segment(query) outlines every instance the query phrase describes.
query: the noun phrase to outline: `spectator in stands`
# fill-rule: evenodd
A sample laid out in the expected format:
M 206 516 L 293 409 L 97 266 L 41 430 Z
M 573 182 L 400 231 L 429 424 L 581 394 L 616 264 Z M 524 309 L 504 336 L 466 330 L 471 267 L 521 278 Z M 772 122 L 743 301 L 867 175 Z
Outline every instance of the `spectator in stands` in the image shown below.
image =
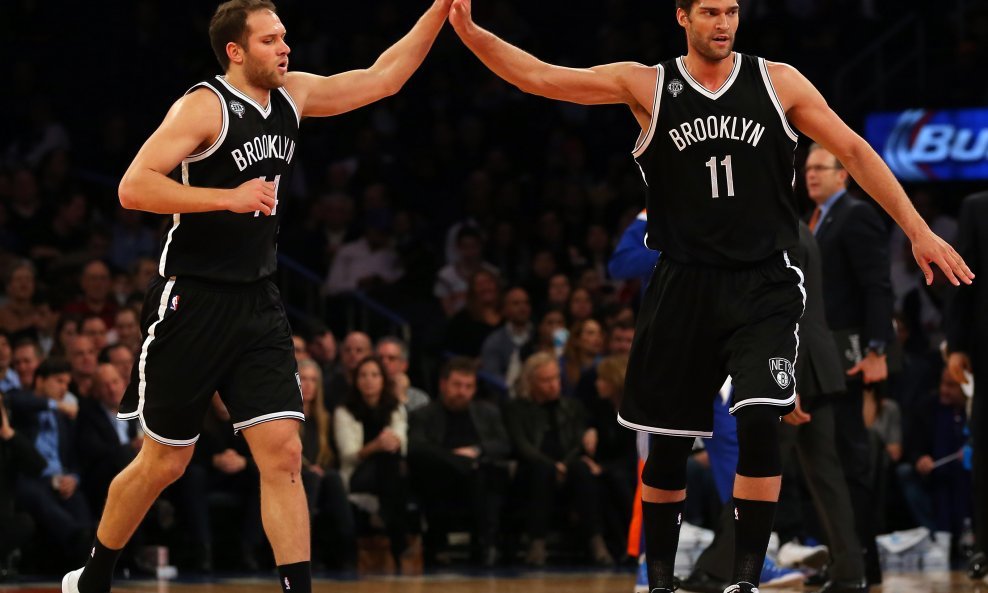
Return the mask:
M 101 316 L 108 327 L 113 326 L 118 305 L 111 297 L 111 279 L 109 267 L 100 260 L 91 260 L 83 267 L 80 277 L 80 287 L 83 295 L 65 305 L 63 314 L 84 316 L 91 313 Z
M 22 476 L 17 482 L 17 497 L 19 505 L 30 514 L 51 542 L 55 543 L 67 562 L 74 563 L 81 560 L 90 542 L 92 518 L 88 504 L 79 487 L 80 479 L 75 438 L 75 428 L 64 402 L 71 376 L 70 367 L 63 359 L 48 359 L 40 365 L 36 373 L 33 390 L 10 394 L 9 402 L 15 426 L 35 447 L 47 464 L 40 477 L 30 478 Z
M 92 397 L 81 400 L 77 422 L 77 439 L 78 453 L 83 479 L 82 485 L 95 517 L 101 513 L 111 481 L 121 471 L 135 458 L 143 443 L 143 436 L 138 434 L 136 423 L 118 419 L 116 415 L 128 383 L 113 364 L 103 363 L 98 366 L 94 381 Z
M 963 465 L 960 453 L 967 440 L 965 432 L 967 402 L 959 383 L 952 377 L 948 369 L 943 369 L 938 389 L 907 411 L 903 463 L 898 466 L 898 475 L 911 511 L 917 522 L 933 531 L 950 531 L 956 539 L 961 534 L 964 520 L 971 518 L 971 473 Z
M 89 216 L 89 206 L 87 196 L 79 191 L 57 197 L 54 214 L 47 225 L 41 227 L 30 252 L 33 259 L 38 260 L 48 260 L 60 257 L 65 257 L 71 260 L 71 256 L 81 252 L 85 248 L 88 231 L 87 224 Z
M 157 259 L 150 257 L 139 257 L 134 264 L 133 279 L 133 285 L 136 291 L 138 291 L 143 295 L 153 278 L 159 275 L 159 263 Z M 138 317 L 141 315 L 139 309 L 135 309 L 138 313 Z M 138 299 L 138 303 L 143 303 L 143 299 Z
M 523 288 L 517 286 L 507 289 L 503 301 L 503 312 L 505 323 L 498 329 L 489 335 L 483 344 L 481 351 L 481 369 L 499 378 L 507 385 L 513 385 L 519 376 L 523 361 L 520 356 L 521 347 L 533 338 L 533 327 L 531 317 L 532 310 L 529 296 Z
M 554 509 L 562 502 L 576 509 L 583 535 L 588 544 L 594 563 L 604 566 L 614 564 L 603 540 L 599 499 L 599 485 L 585 459 L 583 441 L 588 429 L 586 413 L 581 403 L 571 398 L 561 398 L 560 368 L 555 357 L 547 353 L 537 353 L 526 361 L 521 377 L 522 397 L 509 401 L 505 408 L 505 423 L 520 465 L 517 479 L 528 509 L 526 528 L 530 541 L 525 560 L 531 566 L 543 566 L 546 560 L 546 538 Z
M 311 358 L 307 348 L 307 343 L 304 337 L 296 333 L 292 337 L 294 354 L 297 363 Z
M 481 269 L 470 280 L 466 306 L 452 317 L 447 325 L 444 346 L 447 351 L 455 354 L 473 357 L 479 357 L 484 340 L 499 326 L 502 320 L 499 283 L 497 275 L 487 270 Z
M 635 331 L 635 324 L 633 319 L 619 319 L 613 324 L 608 332 L 606 352 L 611 355 L 626 355 L 630 353 L 631 348 Z
M 24 338 L 17 342 L 13 350 L 12 359 L 12 367 L 17 374 L 19 381 L 22 386 L 32 386 L 34 383 L 34 376 L 37 369 L 44 357 L 40 347 L 37 342 L 30 338 Z
M 376 353 L 382 362 L 389 377 L 394 384 L 398 401 L 403 405 L 409 413 L 428 404 L 431 400 L 428 394 L 424 391 L 411 385 L 410 379 L 407 373 L 409 366 L 409 354 L 408 345 L 402 340 L 393 336 L 385 336 L 377 342 Z
M 568 277 L 558 271 L 559 266 L 556 255 L 551 251 L 542 249 L 535 252 L 532 256 L 528 278 L 524 280 L 523 284 L 532 299 L 535 310 L 542 311 L 558 303 L 551 300 L 553 283 L 558 276 L 565 284 L 566 296 L 562 302 L 564 306 L 570 287 Z
M 571 292 L 567 306 L 567 311 L 571 322 L 581 321 L 586 320 L 592 317 L 594 312 L 594 303 L 590 293 L 586 288 L 578 287 Z
M 391 541 L 391 549 L 396 565 L 400 568 L 402 555 L 407 546 L 406 537 L 408 530 L 406 517 L 407 491 L 401 465 L 407 451 L 407 413 L 396 398 L 394 387 L 379 358 L 371 356 L 362 360 L 353 371 L 352 388 L 344 404 L 335 410 L 333 420 L 335 441 L 340 458 L 340 472 L 351 493 L 371 494 L 377 497 L 381 515 Z
M 79 334 L 70 340 L 67 350 L 68 361 L 71 367 L 71 380 L 70 391 L 78 397 L 83 398 L 90 396 L 97 367 L 97 351 L 93 339 L 87 336 Z
M 43 295 L 36 294 L 35 299 L 37 313 L 36 338 L 46 356 L 50 353 L 55 344 L 56 329 L 60 316 L 53 308 Z
M 334 334 L 325 325 L 319 324 L 311 328 L 311 333 L 308 337 L 307 348 L 312 359 L 319 364 L 324 388 L 324 394 L 329 394 L 334 381 L 341 373 L 337 344 Z M 335 405 L 326 408 L 328 412 L 334 409 Z M 343 385 L 347 384 L 344 378 Z
M 98 352 L 105 348 L 108 342 L 108 328 L 106 323 L 101 316 L 94 314 L 88 314 L 83 317 L 80 326 L 80 334 L 90 338 L 96 351 Z
M 559 358 L 559 364 L 563 371 L 562 380 L 562 392 L 565 397 L 574 396 L 581 374 L 596 365 L 603 351 L 604 341 L 604 335 L 600 324 L 595 319 L 590 318 L 583 320 L 578 320 L 572 325 L 563 355 Z
M 123 307 L 116 313 L 114 329 L 116 334 L 116 342 L 128 348 L 133 355 L 137 354 L 141 349 L 142 343 L 139 319 L 136 311 L 129 307 Z
M 411 414 L 409 421 L 409 460 L 413 485 L 420 495 L 429 528 L 426 555 L 435 559 L 438 545 L 445 540 L 444 518 L 448 517 L 450 508 L 460 508 L 468 511 L 472 519 L 471 543 L 475 557 L 486 567 L 492 567 L 497 560 L 496 541 L 504 490 L 508 478 L 506 460 L 510 452 L 510 442 L 498 408 L 491 404 L 473 400 L 477 390 L 476 364 L 471 359 L 456 357 L 444 364 L 440 372 L 440 399 Z
M 355 552 L 356 548 L 354 520 L 342 479 L 336 468 L 336 459 L 330 444 L 332 440 L 332 423 L 330 414 L 325 407 L 322 374 L 318 363 L 311 359 L 302 359 L 299 363 L 299 373 L 306 423 L 300 423 L 300 433 L 303 449 L 302 479 L 307 496 L 313 528 L 314 558 L 334 568 L 350 569 L 355 567 Z
M 98 356 L 98 362 L 110 364 L 116 368 L 125 385 L 128 385 L 131 380 L 135 359 L 134 355 L 128 347 L 121 343 L 117 343 L 103 349 Z
M 34 480 L 39 479 L 46 466 L 46 462 L 23 432 L 14 430 L 11 425 L 8 411 L 5 406 L 4 397 L 0 392 L 0 523 L 3 527 L 0 531 L 0 570 L 6 570 L 10 568 L 8 559 L 13 552 L 28 542 L 35 529 L 31 516 L 19 509 L 16 503 L 17 481 L 24 479 Z
M 484 239 L 482 233 L 475 226 L 463 226 L 456 235 L 456 259 L 439 270 L 436 280 L 433 293 L 439 300 L 447 317 L 452 317 L 459 312 L 466 306 L 468 297 L 468 290 L 471 279 L 478 271 L 485 270 L 494 275 L 498 275 L 498 269 L 483 260 L 484 250 Z
M 0 306 L 0 330 L 11 334 L 36 328 L 39 323 L 37 306 L 33 300 L 36 284 L 36 272 L 33 264 L 27 260 L 20 260 L 12 266 L 5 280 L 5 287 L 7 302 Z
M 514 221 L 508 220 L 500 220 L 494 226 L 490 241 L 487 246 L 486 259 L 501 272 L 507 282 L 515 283 L 519 282 L 525 277 L 529 261 L 529 254 L 527 245 L 516 233 Z
M 0 331 L 0 392 L 6 393 L 16 389 L 20 389 L 22 386 L 17 372 L 12 367 L 12 350 L 9 333 Z
M 627 353 L 610 355 L 602 359 L 594 369 L 596 398 L 588 406 L 590 430 L 584 438 L 584 448 L 589 459 L 591 471 L 602 482 L 602 501 L 607 519 L 604 524 L 618 529 L 610 529 L 607 537 L 611 551 L 619 550 L 625 542 L 623 527 L 629 525 L 637 480 L 637 454 L 636 443 L 637 433 L 621 426 L 615 421 L 624 392 L 625 377 L 628 361 Z
M 324 286 L 326 294 L 335 296 L 358 290 L 373 291 L 398 281 L 403 275 L 400 258 L 393 246 L 390 234 L 392 215 L 387 210 L 379 209 L 368 213 L 365 219 L 366 226 L 364 236 L 357 240 L 342 246 L 333 260 Z
M 629 355 L 635 331 L 634 321 L 622 320 L 616 322 L 607 334 L 605 353 L 609 355 Z M 597 387 L 598 373 L 597 374 L 598 365 L 601 359 L 598 357 L 596 362 L 588 368 L 582 371 L 573 394 L 578 399 L 591 410 L 600 397 Z
M 565 344 L 565 339 L 561 339 L 557 344 L 556 335 L 567 335 L 565 311 L 560 307 L 553 307 L 544 312 L 536 327 L 535 335 L 526 344 L 521 347 L 519 354 L 521 360 L 523 361 L 533 354 L 539 352 L 545 352 L 553 354 L 557 357 L 562 354 L 562 349 Z
M 551 308 L 558 307 L 567 310 L 572 290 L 572 285 L 568 276 L 563 273 L 555 273 L 549 280 L 547 292 L 546 305 Z
M 153 256 L 159 246 L 152 232 L 142 224 L 144 215 L 141 211 L 124 208 L 114 208 L 114 220 L 111 231 L 111 240 L 110 261 L 118 269 L 125 270 L 130 268 L 139 258 Z M 145 286 L 137 287 L 143 291 Z
M 339 367 L 331 378 L 325 395 L 327 410 L 332 412 L 346 400 L 351 389 L 354 372 L 358 364 L 373 353 L 371 338 L 365 333 L 358 331 L 353 331 L 346 335 L 341 345 Z

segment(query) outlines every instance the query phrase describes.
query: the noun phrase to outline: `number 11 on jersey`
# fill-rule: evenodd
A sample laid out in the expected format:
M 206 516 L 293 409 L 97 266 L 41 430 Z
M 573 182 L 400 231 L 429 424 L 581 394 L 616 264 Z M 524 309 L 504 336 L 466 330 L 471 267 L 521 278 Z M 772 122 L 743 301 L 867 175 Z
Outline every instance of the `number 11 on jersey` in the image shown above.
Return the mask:
M 274 195 L 275 199 L 273 209 L 272 207 L 271 215 L 276 215 L 279 202 L 278 196 L 281 174 L 275 176 L 273 181 L 274 185 Z M 255 210 L 254 217 L 256 218 L 260 216 L 260 210 Z M 262 176 L 258 179 L 265 180 L 265 176 Z
M 727 184 L 727 197 L 735 197 L 732 162 L 732 155 L 728 155 L 719 163 L 725 168 Z M 717 170 L 717 161 L 714 155 L 704 164 L 709 168 L 710 172 L 712 198 L 719 198 L 719 186 Z

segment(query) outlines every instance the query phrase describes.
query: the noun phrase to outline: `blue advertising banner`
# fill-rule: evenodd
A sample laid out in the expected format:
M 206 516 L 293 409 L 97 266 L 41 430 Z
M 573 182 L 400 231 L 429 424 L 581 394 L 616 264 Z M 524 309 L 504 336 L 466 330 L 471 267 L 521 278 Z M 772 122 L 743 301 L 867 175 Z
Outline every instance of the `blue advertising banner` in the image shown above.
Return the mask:
M 988 179 L 988 107 L 979 109 L 933 110 L 922 109 L 891 113 L 877 113 L 866 117 L 865 138 L 881 156 L 901 181 L 917 181 L 948 180 L 955 181 Z

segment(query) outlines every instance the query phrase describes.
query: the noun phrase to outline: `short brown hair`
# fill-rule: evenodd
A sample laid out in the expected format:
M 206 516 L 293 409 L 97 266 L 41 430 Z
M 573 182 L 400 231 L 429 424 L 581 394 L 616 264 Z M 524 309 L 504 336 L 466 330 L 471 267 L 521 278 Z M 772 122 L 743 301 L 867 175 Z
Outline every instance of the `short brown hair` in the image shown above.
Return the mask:
M 454 356 L 443 364 L 440 371 L 440 378 L 444 380 L 448 380 L 451 374 L 455 372 L 466 375 L 476 376 L 478 366 L 476 361 L 471 358 L 463 356 Z
M 210 22 L 209 29 L 209 34 L 211 46 L 224 72 L 228 69 L 230 60 L 226 52 L 226 45 L 231 42 L 247 47 L 249 33 L 247 23 L 249 14 L 256 11 L 266 9 L 276 13 L 276 6 L 269 0 L 229 0 L 218 6 Z
M 692 7 L 698 0 L 676 0 L 676 5 L 677 9 L 683 9 L 688 15 L 691 11 Z

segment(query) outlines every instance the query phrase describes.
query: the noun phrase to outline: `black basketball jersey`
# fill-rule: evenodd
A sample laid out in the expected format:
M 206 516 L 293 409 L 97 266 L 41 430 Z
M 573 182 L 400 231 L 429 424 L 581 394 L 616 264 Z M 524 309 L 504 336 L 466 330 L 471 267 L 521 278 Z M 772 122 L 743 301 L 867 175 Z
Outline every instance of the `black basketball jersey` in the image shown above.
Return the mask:
M 221 75 L 196 84 L 187 93 L 201 87 L 209 88 L 219 99 L 223 107 L 221 132 L 212 146 L 183 160 L 172 176 L 185 185 L 214 188 L 234 188 L 252 179 L 261 178 L 274 183 L 276 200 L 272 214 L 268 217 L 259 212 L 239 214 L 228 211 L 174 214 L 172 226 L 163 239 L 159 270 L 161 276 L 188 276 L 227 282 L 251 282 L 273 274 L 276 268 L 276 245 L 281 209 L 278 199 L 279 189 L 287 186 L 294 159 L 300 119 L 297 109 L 289 94 L 282 88 L 270 91 L 266 109 L 230 84 Z
M 680 263 L 736 268 L 766 259 L 773 254 L 798 244 L 798 222 L 793 185 L 794 173 L 793 162 L 797 136 L 787 122 L 762 58 L 734 53 L 734 68 L 721 88 L 712 93 L 691 77 L 681 57 L 659 64 L 651 124 L 633 153 L 648 187 L 647 196 L 648 223 L 647 246 Z

